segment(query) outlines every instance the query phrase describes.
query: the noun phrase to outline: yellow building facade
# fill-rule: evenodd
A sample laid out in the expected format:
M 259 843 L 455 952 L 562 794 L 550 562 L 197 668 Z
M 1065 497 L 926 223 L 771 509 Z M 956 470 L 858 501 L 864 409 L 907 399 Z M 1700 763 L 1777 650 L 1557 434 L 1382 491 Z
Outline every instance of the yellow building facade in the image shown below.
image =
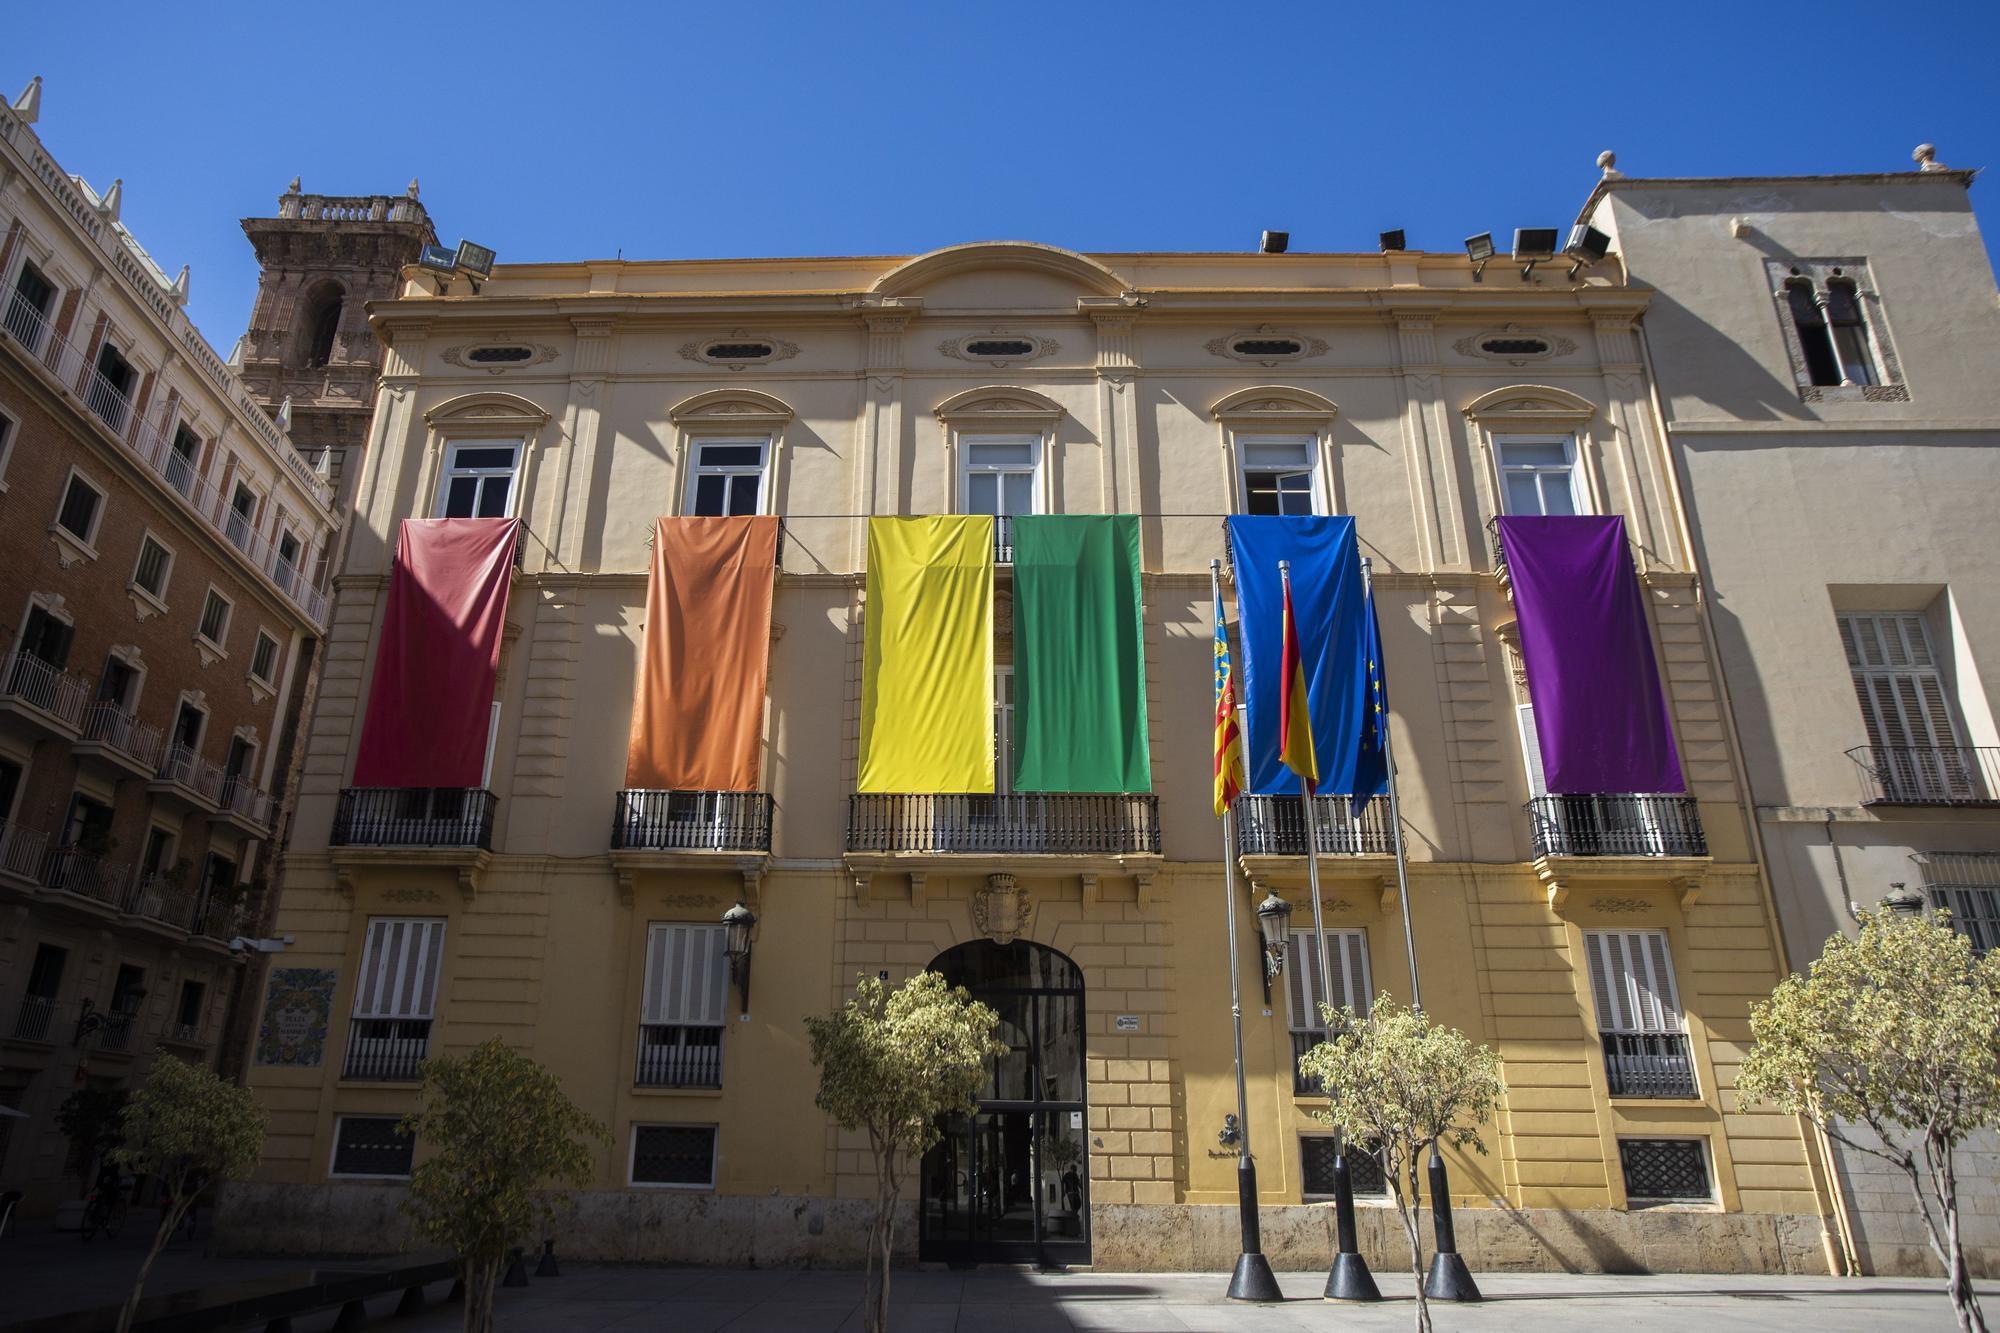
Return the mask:
M 1625 284 L 1616 255 L 1571 275 L 1439 255 L 1084 254 L 999 242 L 901 258 L 509 265 L 479 284 L 418 271 L 371 318 L 389 350 L 335 608 L 289 850 L 276 962 L 249 1081 L 272 1116 L 262 1169 L 223 1209 L 224 1237 L 263 1249 L 384 1250 L 408 1234 L 395 1208 L 411 1154 L 386 1128 L 414 1105 L 421 1060 L 499 1035 L 550 1067 L 613 1137 L 561 1243 L 574 1256 L 770 1264 L 858 1262 L 873 1183 L 863 1146 L 817 1112 L 804 1018 L 833 1009 L 862 973 L 898 980 L 934 965 L 1002 1006 L 1013 1046 L 981 1111 L 916 1173 L 898 1243 L 921 1259 L 1039 1259 L 1117 1269 L 1226 1268 L 1236 1254 L 1235 1151 L 1219 1138 L 1234 1107 L 1221 829 L 1211 810 L 1211 560 L 1225 557 L 1224 516 L 1249 511 L 1353 515 L 1381 606 L 1416 946 L 1427 1009 L 1500 1053 L 1509 1091 L 1481 1155 L 1449 1157 L 1461 1245 L 1474 1267 L 1827 1272 L 1830 1222 L 1816 1151 L 1796 1120 L 1737 1103 L 1749 1007 L 1785 970 L 1783 946 L 1749 837 L 1741 763 L 1641 345 L 1647 293 Z M 868 516 L 992 512 L 1139 515 L 1152 793 L 1006 795 L 971 797 L 858 795 Z M 1511 593 L 1488 524 L 1522 511 L 1623 516 L 1689 792 L 1554 798 L 1539 792 Z M 727 510 L 782 517 L 759 793 L 633 793 L 622 790 L 655 517 Z M 360 791 L 352 778 L 400 520 L 469 513 L 519 517 L 484 792 Z M 1273 1263 L 1311 1269 L 1330 1261 L 1327 1139 L 1292 1071 L 1305 1041 L 1310 920 L 1296 798 L 1246 798 L 1238 859 L 1249 1115 Z M 1327 798 L 1319 869 L 1338 999 L 1409 995 L 1409 967 L 1382 803 L 1352 821 Z M 1251 906 L 1273 890 L 1294 904 L 1293 947 L 1266 993 Z M 996 735 L 1006 736 L 1011 576 L 1003 555 L 996 577 Z M 1401 1263 L 1399 1227 L 1364 1197 L 1363 1246 L 1377 1263 Z M 724 912 L 740 901 L 755 914 L 746 967 L 729 967 Z

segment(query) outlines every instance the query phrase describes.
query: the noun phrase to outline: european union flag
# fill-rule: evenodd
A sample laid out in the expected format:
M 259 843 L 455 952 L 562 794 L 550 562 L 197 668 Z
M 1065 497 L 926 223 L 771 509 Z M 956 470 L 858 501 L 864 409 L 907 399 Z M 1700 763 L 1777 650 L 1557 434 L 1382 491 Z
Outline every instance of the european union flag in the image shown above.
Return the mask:
M 1388 786 L 1387 731 L 1389 720 L 1385 668 L 1372 583 L 1365 596 L 1362 614 L 1362 653 L 1364 661 L 1363 709 L 1351 797 L 1353 815 L 1359 819 L 1368 800 L 1385 792 Z

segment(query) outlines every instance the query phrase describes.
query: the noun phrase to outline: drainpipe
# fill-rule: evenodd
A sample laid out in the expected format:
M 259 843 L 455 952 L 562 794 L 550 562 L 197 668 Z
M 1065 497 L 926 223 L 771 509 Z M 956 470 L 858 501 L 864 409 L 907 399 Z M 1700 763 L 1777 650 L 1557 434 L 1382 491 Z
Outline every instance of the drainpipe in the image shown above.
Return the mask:
M 1673 441 L 1646 330 L 1642 320 L 1634 324 L 1645 372 L 1648 393 L 1667 464 L 1666 472 L 1684 555 L 1690 569 L 1696 571 L 1696 604 L 1703 631 L 1714 657 L 1717 689 L 1730 745 L 1742 766 L 1742 788 L 1749 815 L 1748 826 L 1771 937 L 1781 970 L 1788 973 L 1792 970 L 1776 907 L 1768 857 L 1728 683 L 1728 672 L 1714 627 L 1706 582 L 1697 568 L 1689 508 L 1685 502 L 1679 454 Z M 1860 1276 L 1849 1204 L 1839 1186 L 1830 1141 L 1805 1115 L 1797 1117 L 1803 1141 L 1816 1147 L 1817 1166 L 1827 1183 L 1834 1211 L 1829 1215 L 1826 1197 L 1814 1190 L 1816 1211 L 1838 1245 L 1838 1256 L 1828 1247 L 1829 1268 L 1842 1268 L 1845 1276 Z

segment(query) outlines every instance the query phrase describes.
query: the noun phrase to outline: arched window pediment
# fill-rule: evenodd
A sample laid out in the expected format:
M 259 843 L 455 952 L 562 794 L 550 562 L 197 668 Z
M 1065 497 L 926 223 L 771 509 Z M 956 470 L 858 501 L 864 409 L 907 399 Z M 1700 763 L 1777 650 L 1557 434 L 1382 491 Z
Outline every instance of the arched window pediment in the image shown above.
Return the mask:
M 530 400 L 515 394 L 493 391 L 458 396 L 434 407 L 424 414 L 426 422 L 434 428 L 457 431 L 488 426 L 504 426 L 517 431 L 527 432 L 538 429 L 550 420 L 550 413 Z
M 771 395 L 749 389 L 720 389 L 697 394 L 674 405 L 668 413 L 673 424 L 685 430 L 724 427 L 732 429 L 775 431 L 790 423 L 796 414 L 784 401 Z
M 1598 409 L 1591 402 L 1567 390 L 1541 385 L 1516 385 L 1490 391 L 1465 403 L 1461 409 L 1465 416 L 1490 428 L 1503 430 L 1524 426 L 1573 430 L 1594 418 Z
M 1061 404 L 1037 392 L 1015 386 L 989 385 L 953 394 L 936 405 L 932 411 L 938 419 L 964 429 L 987 426 L 1047 433 L 1067 412 Z
M 1311 391 L 1287 386 L 1257 386 L 1232 393 L 1210 405 L 1210 416 L 1229 425 L 1288 429 L 1299 432 L 1316 434 L 1325 431 L 1338 414 L 1339 408 L 1333 401 Z

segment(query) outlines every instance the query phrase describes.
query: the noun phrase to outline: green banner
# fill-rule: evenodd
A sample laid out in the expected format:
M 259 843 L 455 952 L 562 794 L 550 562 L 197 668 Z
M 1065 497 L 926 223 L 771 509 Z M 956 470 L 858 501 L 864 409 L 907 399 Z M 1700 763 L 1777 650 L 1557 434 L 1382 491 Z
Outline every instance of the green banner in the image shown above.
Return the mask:
M 1014 709 L 1012 734 L 1015 790 L 1050 792 L 1150 792 L 1138 517 L 1112 516 L 1022 516 L 1013 518 Z

